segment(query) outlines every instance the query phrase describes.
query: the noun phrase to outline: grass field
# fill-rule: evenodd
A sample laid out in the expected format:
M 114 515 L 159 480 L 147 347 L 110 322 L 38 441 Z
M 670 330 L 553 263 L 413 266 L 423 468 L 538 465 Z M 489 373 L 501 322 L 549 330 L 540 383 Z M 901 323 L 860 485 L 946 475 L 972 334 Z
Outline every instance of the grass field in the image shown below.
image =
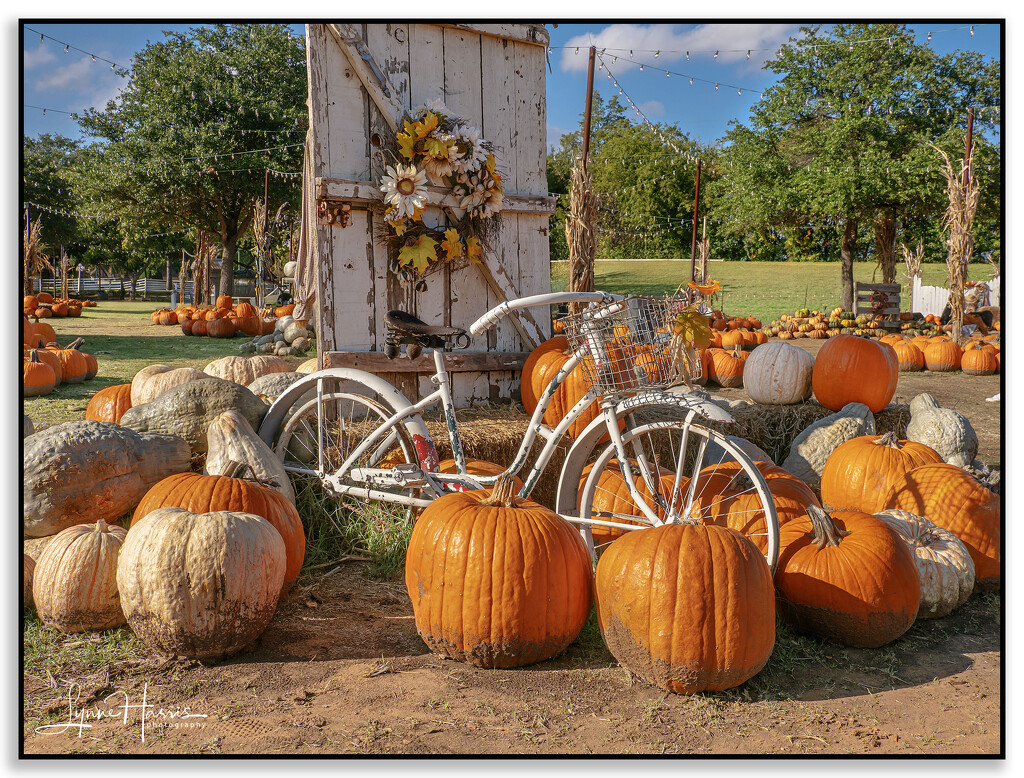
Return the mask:
M 57 423 L 82 418 L 88 401 L 95 392 L 112 385 L 129 382 L 142 367 L 154 364 L 203 369 L 209 362 L 227 355 L 237 355 L 239 345 L 247 339 L 243 335 L 228 339 L 184 336 L 179 326 L 159 326 L 152 323 L 148 315 L 162 305 L 158 302 L 101 301 L 96 308 L 84 308 L 81 317 L 46 319 L 56 332 L 59 344 L 66 345 L 78 337 L 84 337 L 83 350 L 93 354 L 98 359 L 99 371 L 95 378 L 87 382 L 60 386 L 49 395 L 24 399 L 24 412 L 37 422 Z M 287 359 L 298 365 L 307 357 Z
M 828 311 L 841 304 L 842 292 L 839 263 L 713 262 L 710 267 L 710 276 L 722 284 L 718 307 L 732 315 L 753 315 L 766 322 L 804 306 Z M 689 279 L 690 262 L 658 260 L 621 262 L 597 261 L 595 268 L 595 285 L 599 289 L 615 293 L 664 294 L 674 291 L 684 279 Z M 925 264 L 922 270 L 923 284 L 944 287 L 947 272 L 945 264 Z M 880 281 L 875 262 L 854 263 L 854 280 L 864 282 Z M 567 287 L 568 263 L 552 264 L 552 291 L 561 291 Z M 986 280 L 991 274 L 991 267 L 985 263 L 969 265 L 969 279 Z M 901 307 L 907 311 L 910 306 L 910 287 L 904 285 L 901 295 Z M 904 268 L 899 266 L 896 281 L 906 284 Z

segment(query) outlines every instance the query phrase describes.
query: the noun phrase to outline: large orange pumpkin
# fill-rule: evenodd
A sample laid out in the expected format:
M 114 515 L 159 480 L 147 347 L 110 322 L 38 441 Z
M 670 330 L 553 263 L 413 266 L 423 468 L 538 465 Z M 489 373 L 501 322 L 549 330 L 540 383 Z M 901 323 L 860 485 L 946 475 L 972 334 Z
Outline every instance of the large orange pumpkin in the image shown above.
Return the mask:
M 914 555 L 896 533 L 874 516 L 858 511 L 838 511 L 830 514 L 820 508 L 810 507 L 806 516 L 792 521 L 780 530 L 781 553 L 774 577 L 780 616 L 796 629 L 842 645 L 872 648 L 884 645 L 904 634 L 914 623 L 920 603 L 920 582 Z
M 738 462 L 731 461 L 704 467 L 701 471 L 694 491 L 696 496 L 690 517 L 706 523 L 730 528 L 742 534 L 754 543 L 762 553 L 767 553 L 768 541 L 768 528 L 760 500 Z M 812 489 L 784 468 L 762 461 L 754 464 L 767 482 L 776 510 L 779 527 L 798 517 L 805 515 L 809 506 L 821 507 Z
M 23 363 L 23 394 L 27 397 L 42 396 L 50 393 L 58 385 L 59 381 L 52 367 L 39 359 L 40 350 L 32 349 L 28 357 Z
M 222 309 L 230 310 L 233 306 L 233 298 L 229 295 L 219 295 L 216 299 L 215 308 Z
M 851 402 L 864 403 L 874 414 L 886 407 L 894 395 L 898 379 L 898 360 L 893 347 L 864 338 L 843 334 L 829 339 L 823 344 L 816 357 L 812 375 L 812 386 L 814 395 L 820 404 L 833 411 L 838 411 Z
M 822 473 L 820 490 L 822 499 L 826 504 L 838 509 L 854 509 L 873 514 L 883 510 L 893 484 L 900 480 L 907 472 L 922 465 L 943 462 L 941 456 L 929 446 L 909 440 L 900 440 L 895 432 L 888 432 L 882 435 L 861 436 L 848 440 L 837 447 L 827 459 Z
M 533 413 L 545 388 L 572 356 L 567 339 L 563 336 L 556 336 L 538 346 L 527 359 L 522 372 L 521 390 L 522 402 L 527 413 Z M 569 374 L 555 392 L 544 414 L 544 422 L 554 428 L 561 420 L 584 396 L 590 390 L 584 372 L 585 366 L 582 362 Z M 574 438 L 580 435 L 590 422 L 600 414 L 599 402 L 593 401 L 569 427 L 568 434 Z
M 591 558 L 578 532 L 570 524 L 536 502 L 515 499 L 513 479 L 504 475 L 491 491 L 454 492 L 436 499 L 423 511 L 413 529 L 406 556 L 405 583 L 412 602 L 417 630 L 428 647 L 436 653 L 481 667 L 516 667 L 542 661 L 561 653 L 579 634 L 590 612 L 592 600 Z
M 287 553 L 287 563 L 283 591 L 287 591 L 298 576 L 304 558 L 305 538 L 301 519 L 294 505 L 280 493 L 253 481 L 234 476 L 240 473 L 243 466 L 236 463 L 223 475 L 206 475 L 190 472 L 175 474 L 158 482 L 145 495 L 133 513 L 132 522 L 133 527 L 155 509 L 166 507 L 177 507 L 195 513 L 208 513 L 221 511 L 250 513 L 265 518 L 282 535 Z
M 61 383 L 68 384 L 80 383 L 86 380 L 89 365 L 83 353 L 74 348 L 63 348 L 55 343 L 47 344 L 47 349 L 53 352 L 59 359 L 61 363 L 61 374 L 60 379 Z
M 950 464 L 941 463 L 924 465 L 910 471 L 894 484 L 885 502 L 885 508 L 902 509 L 927 518 L 935 524 L 951 531 L 967 546 L 975 566 L 977 589 L 994 590 L 1000 588 L 1001 538 L 1001 505 L 999 496 L 983 486 L 961 468 Z
M 131 384 L 127 383 L 106 387 L 95 394 L 88 403 L 85 413 L 85 420 L 119 423 L 125 411 L 132 407 L 131 398 Z
M 710 349 L 709 379 L 717 383 L 724 388 L 740 388 L 743 383 L 743 373 L 747 356 L 747 352 L 742 351 L 738 346 L 729 351 L 722 349 Z
M 622 516 L 642 516 L 643 512 L 634 501 L 617 462 L 610 462 L 599 476 L 591 503 L 591 518 L 638 525 L 647 523 L 630 521 Z M 595 547 L 604 545 L 630 531 L 595 525 L 590 528 Z M 659 494 L 668 501 L 671 497 L 676 476 L 670 471 L 661 467 L 659 475 Z M 643 498 L 650 503 L 652 497 L 650 488 L 634 466 L 632 472 L 635 483 Z M 581 476 L 577 499 L 577 507 L 581 507 L 584 486 L 593 469 L 593 463 L 584 468 Z M 679 487 L 681 493 L 685 494 L 689 481 L 687 477 L 681 477 Z M 655 514 L 663 516 L 659 509 Z
M 608 649 L 625 668 L 661 688 L 676 693 L 725 690 L 743 683 L 764 668 L 775 642 L 775 606 L 771 575 L 763 556 L 751 542 L 730 528 L 692 523 L 672 524 L 632 531 L 614 541 L 601 556 L 596 568 L 596 595 L 599 626 Z

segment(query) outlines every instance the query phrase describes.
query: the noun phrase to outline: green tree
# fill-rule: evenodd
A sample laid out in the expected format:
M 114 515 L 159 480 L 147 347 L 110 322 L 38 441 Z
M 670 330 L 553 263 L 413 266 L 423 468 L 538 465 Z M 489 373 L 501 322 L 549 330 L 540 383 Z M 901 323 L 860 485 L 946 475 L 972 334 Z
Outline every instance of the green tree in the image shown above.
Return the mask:
M 968 106 L 999 104 L 999 64 L 967 52 L 938 57 L 928 46 L 916 45 L 905 25 L 836 25 L 825 33 L 817 26 L 801 28 L 801 38 L 791 39 L 765 67 L 781 77 L 752 108 L 749 126 L 735 123 L 728 134 L 722 180 L 715 192 L 715 213 L 735 232 L 751 232 L 759 228 L 839 230 L 844 307 L 853 307 L 852 263 L 858 251 L 860 229 L 888 219 L 906 222 L 940 217 L 943 185 L 930 141 L 950 150 L 962 141 Z M 994 129 L 998 114 L 989 110 L 979 129 Z
M 23 164 L 23 190 L 22 199 L 25 209 L 32 220 L 44 215 L 43 241 L 56 256 L 61 245 L 69 249 L 77 244 L 79 237 L 78 221 L 75 215 L 81 203 L 71 174 L 81 149 L 78 141 L 59 135 L 44 134 L 36 138 L 24 137 L 22 146 Z
M 223 245 L 220 293 L 231 294 L 236 246 L 251 225 L 254 201 L 264 196 L 265 171 L 296 172 L 300 169 L 305 125 L 307 88 L 304 38 L 293 38 L 284 24 L 213 24 L 168 35 L 167 40 L 150 44 L 137 54 L 130 69 L 123 71 L 129 80 L 121 94 L 102 111 L 90 110 L 78 119 L 84 130 L 99 139 L 87 177 L 90 195 L 101 204 L 101 215 L 136 223 L 121 230 L 123 236 L 142 235 L 137 223 L 144 223 L 146 234 L 177 230 L 206 231 Z M 268 182 L 268 202 L 273 211 L 283 202 L 298 203 L 301 191 L 296 179 L 271 175 Z

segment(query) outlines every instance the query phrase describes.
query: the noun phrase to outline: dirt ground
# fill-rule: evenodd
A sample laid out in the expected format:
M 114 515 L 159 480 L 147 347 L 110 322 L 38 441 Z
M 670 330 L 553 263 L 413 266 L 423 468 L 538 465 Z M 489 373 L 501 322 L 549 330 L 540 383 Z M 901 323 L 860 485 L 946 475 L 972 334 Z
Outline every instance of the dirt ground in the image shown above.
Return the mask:
M 417 635 L 408 598 L 400 581 L 371 581 L 354 562 L 309 587 L 293 589 L 253 651 L 208 667 L 193 661 L 130 660 L 109 665 L 91 676 L 74 678 L 26 677 L 25 754 L 89 753 L 444 754 L 947 754 L 996 755 L 1000 750 L 1000 623 L 998 597 L 977 597 L 944 620 L 919 623 L 901 639 L 883 649 L 841 649 L 781 632 L 770 664 L 749 683 L 724 693 L 676 697 L 631 677 L 620 668 L 588 625 L 583 638 L 559 658 L 519 670 L 482 670 L 431 655 Z M 131 708 L 126 725 L 122 711 L 129 706 L 150 705 L 144 734 L 137 706 Z M 113 718 L 95 719 L 96 709 L 112 713 Z M 191 718 L 165 718 L 189 712 Z
M 381 581 L 368 576 L 364 563 L 352 562 L 300 579 L 253 650 L 211 665 L 186 660 L 133 659 L 66 676 L 24 674 L 24 750 L 27 755 L 82 753 L 133 754 L 538 754 L 689 754 L 996 755 L 1002 753 L 1001 598 L 977 595 L 946 619 L 919 622 L 903 637 L 883 649 L 843 649 L 780 630 L 769 666 L 747 684 L 724 693 L 678 696 L 664 693 L 622 670 L 601 642 L 593 621 L 562 657 L 519 670 L 481 670 L 431 655 L 416 633 L 409 599 L 400 579 Z M 1000 388 L 999 376 L 902 374 L 896 398 L 904 403 L 923 390 L 967 415 L 979 435 L 979 457 L 990 464 L 1000 463 L 1000 403 L 984 402 Z

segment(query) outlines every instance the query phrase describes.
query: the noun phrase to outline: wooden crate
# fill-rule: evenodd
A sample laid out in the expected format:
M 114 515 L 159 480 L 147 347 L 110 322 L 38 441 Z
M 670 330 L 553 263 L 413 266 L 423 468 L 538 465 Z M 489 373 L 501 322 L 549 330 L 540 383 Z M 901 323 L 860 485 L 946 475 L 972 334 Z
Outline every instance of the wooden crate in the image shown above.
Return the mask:
M 873 316 L 879 314 L 886 317 L 881 323 L 883 328 L 898 330 L 901 324 L 898 319 L 900 311 L 900 285 L 895 283 L 889 284 L 881 283 L 880 284 L 855 282 L 855 314 L 860 315 L 865 314 Z M 876 292 L 885 295 L 887 299 L 885 307 L 881 311 L 876 311 L 873 306 L 872 297 Z

